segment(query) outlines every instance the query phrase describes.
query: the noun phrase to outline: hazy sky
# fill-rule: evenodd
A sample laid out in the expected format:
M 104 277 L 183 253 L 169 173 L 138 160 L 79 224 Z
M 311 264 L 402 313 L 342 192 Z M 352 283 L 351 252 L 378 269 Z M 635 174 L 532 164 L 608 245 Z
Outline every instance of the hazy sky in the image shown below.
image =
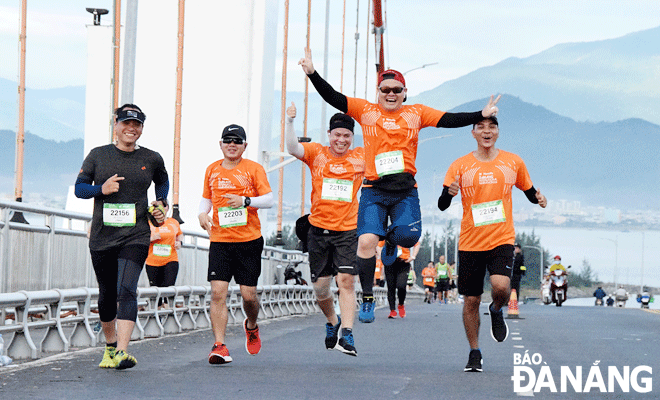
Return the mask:
M 634 0 L 623 2 L 619 0 L 528 0 L 508 1 L 472 0 L 388 0 L 387 5 L 386 66 L 405 72 L 428 63 L 439 63 L 405 74 L 409 93 L 413 95 L 482 67 L 492 65 L 509 57 L 527 57 L 560 43 L 590 41 L 613 38 L 660 25 L 660 0 Z M 31 88 L 51 88 L 84 84 L 86 73 L 86 24 L 92 23 L 92 16 L 85 11 L 85 7 L 107 8 L 112 12 L 113 0 L 90 0 L 85 2 L 66 0 L 29 0 L 27 32 L 27 86 Z M 18 77 L 18 45 L 20 0 L 3 0 L 0 6 L 0 77 L 16 81 Z M 296 64 L 305 47 L 307 0 L 290 0 L 290 14 L 287 89 L 299 91 L 303 90 L 304 78 Z M 363 97 L 365 80 L 374 84 L 374 39 L 369 35 L 369 62 L 366 64 L 367 0 L 359 0 L 357 95 Z M 331 9 L 329 81 L 338 89 L 340 85 L 342 20 L 343 1 L 331 0 Z M 357 0 L 346 0 L 346 19 L 343 92 L 353 95 Z M 311 13 L 312 25 L 311 45 L 317 70 L 322 68 L 326 0 L 314 0 Z M 276 89 L 281 87 L 282 51 L 284 0 L 280 1 L 279 12 Z M 111 24 L 111 14 L 103 18 L 104 24 Z

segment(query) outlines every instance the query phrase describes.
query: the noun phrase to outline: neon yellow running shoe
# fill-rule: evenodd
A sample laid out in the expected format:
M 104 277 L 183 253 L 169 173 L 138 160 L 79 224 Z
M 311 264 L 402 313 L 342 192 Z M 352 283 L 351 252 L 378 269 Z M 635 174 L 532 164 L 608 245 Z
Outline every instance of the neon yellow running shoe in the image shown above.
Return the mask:
M 114 359 L 116 351 L 116 348 L 111 346 L 106 346 L 105 349 L 102 360 L 99 365 L 100 368 L 115 368 L 116 364 L 115 360 Z
M 115 364 L 115 368 L 119 370 L 126 369 L 134 367 L 137 363 L 136 358 L 130 355 L 124 351 L 121 350 L 116 353 L 114 358 Z

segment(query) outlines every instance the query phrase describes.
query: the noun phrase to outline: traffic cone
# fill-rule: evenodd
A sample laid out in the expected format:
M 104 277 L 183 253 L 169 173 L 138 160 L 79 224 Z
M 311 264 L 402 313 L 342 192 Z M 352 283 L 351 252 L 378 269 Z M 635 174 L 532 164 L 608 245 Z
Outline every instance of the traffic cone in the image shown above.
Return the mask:
M 515 289 L 511 290 L 510 300 L 508 306 L 507 319 L 515 319 L 519 318 L 518 303 L 517 298 L 517 294 Z

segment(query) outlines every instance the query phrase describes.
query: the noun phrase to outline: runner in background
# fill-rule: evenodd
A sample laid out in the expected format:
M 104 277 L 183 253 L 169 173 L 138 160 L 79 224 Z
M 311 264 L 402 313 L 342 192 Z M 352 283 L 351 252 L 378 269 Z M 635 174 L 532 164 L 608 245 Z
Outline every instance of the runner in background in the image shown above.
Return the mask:
M 385 267 L 385 272 L 387 283 L 387 293 L 390 312 L 388 316 L 391 319 L 396 318 L 397 314 L 402 318 L 406 317 L 405 303 L 407 288 L 408 275 L 412 268 L 411 263 L 415 260 L 420 248 L 419 242 L 411 248 L 404 248 L 399 246 L 397 252 L 397 257 L 394 263 Z M 382 241 L 381 246 L 384 246 L 384 241 Z M 377 251 L 377 255 L 380 253 Z
M 183 241 L 183 234 L 180 228 L 179 222 L 171 217 L 165 220 L 163 224 L 159 226 L 155 226 L 150 222 L 151 235 L 150 237 L 151 241 L 145 267 L 150 285 L 158 287 L 167 287 L 175 285 L 179 270 L 178 249 L 180 249 Z M 166 298 L 158 298 L 158 308 L 164 307 L 170 308 Z M 162 211 L 166 216 L 169 211 L 169 206 L 164 205 Z
M 429 304 L 433 303 L 435 284 L 435 280 L 437 276 L 437 271 L 433 262 L 434 261 L 429 261 L 428 265 L 422 270 L 423 284 L 425 291 L 425 302 Z

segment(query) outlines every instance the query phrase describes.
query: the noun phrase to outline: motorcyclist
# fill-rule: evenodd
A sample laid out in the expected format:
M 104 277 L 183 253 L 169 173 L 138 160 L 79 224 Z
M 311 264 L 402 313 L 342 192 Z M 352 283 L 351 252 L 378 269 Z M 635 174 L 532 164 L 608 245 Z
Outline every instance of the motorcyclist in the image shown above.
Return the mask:
M 609 307 L 610 307 L 614 306 L 614 302 L 615 302 L 611 295 L 609 296 L 608 296 L 607 300 L 606 300 L 608 308 Z
M 602 286 L 599 286 L 593 294 L 594 297 L 596 297 L 596 305 L 600 305 L 602 306 L 604 304 L 603 299 L 607 296 L 605 291 L 602 288 Z
M 559 306 L 561 305 L 561 301 L 556 298 L 556 293 L 557 289 L 563 289 L 564 296 L 563 300 L 565 300 L 567 295 L 568 289 L 567 280 L 565 279 L 561 280 L 558 276 L 556 271 L 561 271 L 560 276 L 564 276 L 567 275 L 566 269 L 561 263 L 561 258 L 558 254 L 554 258 L 554 264 L 550 267 L 549 274 L 552 282 L 550 288 L 551 292 L 552 302 Z M 562 281 L 564 282 L 558 285 L 558 281 Z
M 628 299 L 628 293 L 623 286 L 624 285 L 620 285 L 620 287 L 616 290 L 615 295 L 615 299 L 617 303 L 620 307 L 625 307 L 625 304 Z
M 554 258 L 554 260 L 553 264 L 550 268 L 550 275 L 553 275 L 553 272 L 558 269 L 563 270 L 561 271 L 566 272 L 566 268 L 561 264 L 561 257 L 558 255 L 557 254 Z

